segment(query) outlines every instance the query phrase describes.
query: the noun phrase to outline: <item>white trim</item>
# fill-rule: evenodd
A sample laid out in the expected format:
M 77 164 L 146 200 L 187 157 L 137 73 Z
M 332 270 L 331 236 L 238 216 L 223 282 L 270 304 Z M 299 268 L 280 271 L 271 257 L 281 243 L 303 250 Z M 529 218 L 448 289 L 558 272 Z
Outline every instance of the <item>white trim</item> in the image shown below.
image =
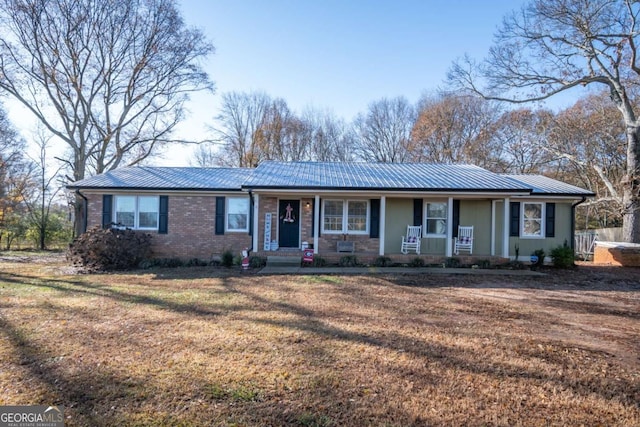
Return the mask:
M 530 192 L 492 192 L 488 191 L 474 192 L 464 191 L 460 192 L 442 191 L 399 191 L 395 192 L 391 191 L 361 190 L 339 190 L 323 189 L 317 190 L 312 188 L 308 189 L 268 189 L 252 188 L 251 191 L 255 194 L 289 194 L 301 197 L 309 197 L 317 194 L 321 197 L 330 197 L 339 195 L 339 198 L 375 198 L 383 196 L 395 198 L 441 198 L 454 197 L 457 199 L 469 198 L 467 199 L 487 198 L 520 197 L 530 197 Z M 581 198 L 571 197 L 570 200 L 578 200 Z M 250 191 L 245 188 L 244 192 Z
M 134 222 L 133 226 L 122 226 L 125 228 L 129 228 L 135 230 L 154 231 L 159 229 L 159 195 L 139 194 L 114 194 L 112 201 L 112 222 L 117 224 L 119 222 L 117 216 L 118 213 L 117 208 L 117 199 L 120 197 L 132 197 L 134 200 L 134 209 L 133 213 L 134 217 Z M 140 198 L 155 198 L 156 206 L 156 227 L 140 227 Z
M 313 233 L 314 239 L 314 254 L 318 254 L 319 250 L 318 245 L 319 245 L 320 215 L 320 196 L 315 194 L 314 201 L 314 213 L 313 211 L 314 219 L 314 235 Z
M 382 256 L 384 255 L 385 238 L 386 226 L 385 228 L 386 216 L 386 197 L 381 195 L 380 202 L 379 225 L 379 255 Z
M 251 207 L 250 198 L 244 197 L 236 197 L 230 196 L 225 198 L 225 233 L 246 233 L 249 231 L 250 211 Z M 247 204 L 246 216 L 247 215 L 246 227 L 242 229 L 230 229 L 228 220 L 230 215 L 229 206 L 231 199 L 246 200 Z
M 546 203 L 541 201 L 521 201 L 520 204 L 519 239 L 532 240 L 538 240 L 546 238 L 546 231 L 545 227 L 546 217 Z M 524 234 L 525 218 L 525 212 L 524 205 L 526 204 L 533 204 L 541 206 L 540 229 L 540 234 L 538 235 Z
M 321 217 L 322 225 L 321 229 L 323 234 L 330 234 L 367 235 L 370 233 L 370 229 L 369 225 L 370 221 L 370 200 L 361 198 L 344 199 L 332 198 L 322 199 L 322 215 Z M 366 207 L 365 230 L 361 231 L 348 230 L 348 207 L 350 202 L 362 202 L 366 203 Z M 342 202 L 342 230 L 327 230 L 324 228 L 325 222 L 324 224 L 325 206 L 327 201 L 332 202 Z
M 422 237 L 427 238 L 442 239 L 451 238 L 452 234 L 449 233 L 449 228 L 451 227 L 452 211 L 452 196 L 447 199 L 440 198 L 438 199 L 423 199 L 423 207 L 422 218 L 423 226 Z M 429 203 L 442 203 L 447 205 L 446 208 L 447 216 L 449 217 L 444 218 L 446 224 L 446 228 L 444 233 L 428 233 L 428 216 L 427 218 L 428 205 Z M 431 218 L 434 219 L 443 219 L 441 218 Z

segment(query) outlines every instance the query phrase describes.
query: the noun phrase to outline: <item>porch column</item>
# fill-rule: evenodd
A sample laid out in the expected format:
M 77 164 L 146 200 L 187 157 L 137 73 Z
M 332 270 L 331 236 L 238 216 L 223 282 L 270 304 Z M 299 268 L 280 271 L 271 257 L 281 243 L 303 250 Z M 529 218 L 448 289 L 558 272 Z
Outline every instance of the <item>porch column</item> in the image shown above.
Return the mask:
M 446 257 L 452 257 L 453 253 L 453 246 L 452 242 L 453 238 L 453 197 L 449 197 L 447 205 L 448 209 L 447 218 L 448 218 L 447 223 L 447 228 L 446 249 Z
M 260 232 L 259 225 L 259 195 L 254 193 L 253 198 L 254 200 L 253 224 L 252 247 L 254 252 L 256 252 L 260 249 L 258 245 L 259 243 L 259 236 Z
M 379 233 L 379 255 L 382 256 L 384 255 L 385 239 L 385 233 L 386 211 L 386 196 L 381 196 L 380 200 Z
M 491 223 L 490 252 L 491 256 L 495 256 L 496 246 L 496 205 L 497 201 L 492 199 L 491 204 Z
M 509 251 L 510 219 L 510 214 L 509 210 L 510 206 L 510 200 L 508 197 L 504 199 L 503 216 L 504 216 L 503 221 L 503 243 L 502 258 L 509 258 Z
M 319 195 L 315 195 L 313 207 L 314 223 L 313 238 L 313 242 L 314 254 L 317 254 L 319 251 L 319 232 L 320 226 L 319 228 L 320 216 L 320 199 Z

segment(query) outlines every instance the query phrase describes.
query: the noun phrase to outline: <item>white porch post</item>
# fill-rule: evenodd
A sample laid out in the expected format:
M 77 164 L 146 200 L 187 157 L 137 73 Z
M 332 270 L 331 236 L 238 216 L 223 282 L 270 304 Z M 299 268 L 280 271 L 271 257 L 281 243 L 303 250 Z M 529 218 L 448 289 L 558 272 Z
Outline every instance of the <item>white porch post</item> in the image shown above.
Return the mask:
M 380 202 L 379 229 L 379 255 L 382 256 L 384 255 L 385 239 L 385 233 L 386 211 L 386 196 L 381 196 Z
M 490 252 L 491 256 L 495 256 L 496 250 L 496 205 L 497 201 L 492 199 L 491 204 L 491 230 L 490 245 L 491 243 Z
M 502 258 L 509 258 L 509 246 L 510 224 L 510 214 L 509 210 L 510 206 L 510 200 L 508 197 L 504 199 L 503 216 L 504 216 L 503 221 L 503 239 Z
M 446 253 L 446 257 L 452 257 L 453 253 L 452 241 L 453 239 L 453 197 L 449 197 L 447 205 L 448 206 L 447 221 L 447 232 Z
M 259 226 L 259 195 L 254 193 L 254 203 L 253 222 L 253 226 L 252 247 L 254 252 L 257 252 L 259 249 L 259 231 L 260 233 Z
M 319 249 L 319 232 L 320 226 L 319 228 L 320 216 L 320 199 L 319 195 L 315 195 L 314 203 L 313 206 L 314 224 L 313 237 L 314 235 L 313 242 L 314 254 L 317 254 Z

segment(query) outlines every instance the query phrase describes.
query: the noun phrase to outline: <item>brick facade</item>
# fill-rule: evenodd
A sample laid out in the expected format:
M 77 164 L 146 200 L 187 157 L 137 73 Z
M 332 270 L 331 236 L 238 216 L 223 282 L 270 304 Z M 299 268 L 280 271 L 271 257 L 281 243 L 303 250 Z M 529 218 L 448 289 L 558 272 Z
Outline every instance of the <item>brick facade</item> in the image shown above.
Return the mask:
M 184 259 L 196 258 L 207 260 L 219 255 L 228 248 L 235 254 L 240 254 L 243 248 L 251 247 L 251 238 L 247 232 L 227 232 L 223 235 L 215 235 L 216 195 L 169 195 L 168 228 L 168 234 L 162 234 L 152 231 L 152 244 L 153 256 L 158 258 L 167 257 L 176 257 Z M 94 194 L 87 194 L 88 204 L 87 229 L 102 224 L 102 195 Z

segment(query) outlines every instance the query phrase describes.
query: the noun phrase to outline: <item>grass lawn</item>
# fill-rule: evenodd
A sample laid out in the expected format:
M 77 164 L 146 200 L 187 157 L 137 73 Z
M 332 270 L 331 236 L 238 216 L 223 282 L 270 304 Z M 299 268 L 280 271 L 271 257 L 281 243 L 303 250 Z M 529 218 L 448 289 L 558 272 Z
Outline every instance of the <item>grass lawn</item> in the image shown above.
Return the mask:
M 65 273 L 59 258 L 7 257 L 0 259 L 0 405 L 30 404 L 63 405 L 68 426 L 163 425 L 281 426 L 538 425 L 640 425 L 640 270 L 582 266 L 576 271 L 551 273 L 544 277 L 455 276 L 260 276 L 210 268 L 169 269 L 88 276 Z

